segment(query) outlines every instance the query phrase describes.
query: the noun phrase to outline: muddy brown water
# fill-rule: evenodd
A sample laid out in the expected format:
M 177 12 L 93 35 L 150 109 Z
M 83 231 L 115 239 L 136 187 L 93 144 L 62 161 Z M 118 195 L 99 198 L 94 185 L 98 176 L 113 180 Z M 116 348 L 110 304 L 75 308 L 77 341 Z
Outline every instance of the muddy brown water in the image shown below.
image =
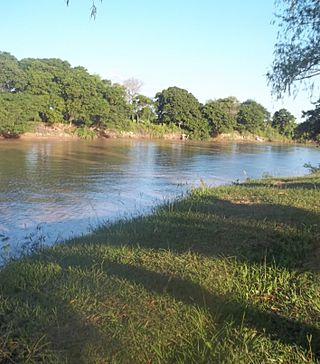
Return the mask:
M 303 166 L 307 162 L 316 165 L 320 162 L 320 148 L 288 145 L 244 144 L 231 143 L 227 144 L 126 140 L 101 140 L 92 142 L 73 140 L 60 141 L 56 140 L 13 140 L 0 142 L 0 242 L 19 246 L 25 242 L 40 240 L 48 245 L 74 235 L 80 235 L 102 223 L 150 211 L 156 205 L 180 195 L 192 186 L 198 185 L 201 180 L 210 185 L 218 185 L 248 178 L 257 178 L 265 174 L 277 176 L 304 175 L 308 172 Z

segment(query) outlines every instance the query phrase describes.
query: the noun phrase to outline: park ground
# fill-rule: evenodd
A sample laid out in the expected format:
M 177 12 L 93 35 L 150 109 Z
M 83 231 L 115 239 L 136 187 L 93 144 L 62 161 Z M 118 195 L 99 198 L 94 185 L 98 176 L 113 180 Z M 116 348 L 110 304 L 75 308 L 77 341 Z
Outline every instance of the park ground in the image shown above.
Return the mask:
M 50 248 L 44 248 L 30 255 L 8 263 L 0 272 L 0 363 L 7 363 L 213 363 L 319 363 L 320 356 L 320 174 L 312 174 L 304 177 L 254 180 L 241 184 L 211 188 L 203 185 L 181 198 L 155 209 L 152 214 L 125 220 L 98 229 L 89 235 L 77 238 Z

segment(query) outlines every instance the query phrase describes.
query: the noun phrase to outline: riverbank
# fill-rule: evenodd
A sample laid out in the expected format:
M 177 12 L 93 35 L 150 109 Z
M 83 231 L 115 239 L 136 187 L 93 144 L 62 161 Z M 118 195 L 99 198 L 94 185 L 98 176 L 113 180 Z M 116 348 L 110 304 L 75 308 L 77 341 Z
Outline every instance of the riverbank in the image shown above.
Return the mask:
M 81 128 L 66 124 L 59 124 L 47 125 L 42 123 L 36 126 L 32 132 L 28 132 L 15 136 L 0 137 L 0 140 L 8 139 L 35 140 L 42 139 L 48 140 L 85 139 L 94 139 L 98 138 L 113 139 L 143 139 L 150 140 L 154 139 L 173 140 L 189 140 L 188 136 L 178 127 L 165 125 L 159 125 L 148 122 L 137 123 L 129 120 L 121 130 L 121 126 L 116 128 L 101 129 Z M 290 144 L 297 143 L 276 133 L 272 135 L 258 135 L 247 132 L 242 134 L 236 131 L 229 133 L 223 133 L 210 138 L 209 140 L 218 143 L 238 142 L 262 143 L 273 142 Z
M 0 362 L 98 363 L 316 363 L 320 354 L 320 290 L 319 255 L 320 174 L 298 178 L 265 179 L 238 185 L 196 189 L 187 197 L 162 206 L 151 215 L 122 221 L 66 243 L 45 249 L 31 256 L 9 264 L 0 273 Z
M 23 140 L 42 139 L 96 139 L 100 138 L 105 139 L 154 139 L 177 140 L 181 140 L 183 137 L 180 131 L 176 128 L 172 128 L 167 126 L 157 125 L 150 123 L 138 124 L 133 122 L 129 122 L 126 128 L 122 130 L 121 128 L 99 129 L 93 129 L 85 127 L 81 128 L 78 128 L 72 125 L 59 124 L 51 125 L 40 125 L 36 127 L 34 131 L 22 134 L 19 138 Z

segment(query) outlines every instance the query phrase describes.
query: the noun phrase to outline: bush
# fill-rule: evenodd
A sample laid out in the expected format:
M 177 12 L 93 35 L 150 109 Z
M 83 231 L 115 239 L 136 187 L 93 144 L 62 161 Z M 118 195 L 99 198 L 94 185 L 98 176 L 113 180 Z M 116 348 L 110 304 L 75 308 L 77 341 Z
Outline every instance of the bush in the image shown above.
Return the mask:
M 86 126 L 81 126 L 83 127 L 79 127 L 74 130 L 73 134 L 77 136 L 82 139 L 89 140 L 91 140 L 97 137 L 97 133 L 92 129 Z

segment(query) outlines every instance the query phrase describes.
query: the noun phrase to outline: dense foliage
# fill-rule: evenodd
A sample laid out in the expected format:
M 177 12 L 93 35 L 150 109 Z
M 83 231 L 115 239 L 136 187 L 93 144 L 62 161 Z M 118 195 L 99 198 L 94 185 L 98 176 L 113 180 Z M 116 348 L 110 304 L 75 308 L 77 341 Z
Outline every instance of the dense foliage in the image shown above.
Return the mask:
M 36 121 L 40 121 L 39 112 L 39 107 L 38 98 L 33 97 L 32 95 L 16 94 L 6 93 L 0 92 L 0 135 L 7 137 L 14 137 L 18 134 L 20 134 L 30 130 Z
M 314 140 L 320 142 L 320 100 L 319 100 L 314 109 L 303 113 L 303 117 L 307 120 L 306 121 L 298 125 L 298 126 L 295 131 L 295 136 L 296 138 L 302 140 L 300 141 L 310 140 Z
M 272 127 L 273 127 L 278 130 L 280 134 L 284 135 L 289 138 L 292 138 L 294 134 L 294 131 L 297 125 L 296 124 L 296 120 L 295 118 L 288 110 L 284 109 L 280 109 L 280 110 L 275 112 L 272 119 Z
M 260 131 L 265 130 L 270 121 L 270 113 L 260 104 L 253 100 L 248 100 L 241 104 L 239 112 L 237 116 L 238 127 L 241 132 L 246 130 L 250 132 L 255 133 Z
M 211 135 L 229 132 L 235 129 L 237 122 L 236 117 L 240 108 L 240 104 L 238 100 L 234 97 L 227 97 L 229 98 L 220 99 L 212 101 L 212 100 L 209 101 L 203 106 L 202 111 L 204 118 L 208 121 Z
M 166 131 L 193 139 L 203 139 L 223 133 L 250 133 L 273 139 L 281 137 L 290 138 L 294 135 L 298 140 L 319 139 L 319 103 L 314 110 L 305 112 L 306 122 L 296 127 L 294 117 L 285 109 L 278 110 L 272 118 L 264 106 L 251 99 L 241 103 L 234 97 L 211 100 L 202 105 L 193 94 L 184 89 L 172 87 L 157 93 L 154 100 L 139 93 L 142 82 L 132 78 L 120 85 L 91 74 L 83 67 L 72 67 L 68 62 L 57 59 L 34 59 L 30 58 L 19 60 L 7 52 L 0 52 L 0 136 L 13 137 L 31 130 L 40 123 L 70 125 L 75 134 L 82 137 L 91 137 L 108 129 L 133 133 L 141 131 L 145 135 L 149 132 L 153 135 L 162 135 Z
M 208 137 L 208 124 L 201 114 L 201 105 L 194 95 L 193 95 L 186 90 L 176 87 L 171 87 L 165 90 L 164 90 L 156 95 L 156 102 L 158 121 L 161 123 L 171 124 L 172 123 L 178 126 L 197 137 L 202 139 Z
M 24 59 L 19 61 L 8 53 L 0 53 L 0 111 L 0 132 L 15 134 L 28 130 L 30 122 L 38 120 L 48 123 L 68 123 L 80 126 L 97 127 L 105 126 L 109 123 L 116 123 L 129 117 L 130 108 L 126 101 L 126 93 L 124 87 L 117 85 L 113 85 L 108 81 L 103 80 L 98 76 L 89 74 L 84 67 L 72 67 L 68 62 L 57 59 Z

